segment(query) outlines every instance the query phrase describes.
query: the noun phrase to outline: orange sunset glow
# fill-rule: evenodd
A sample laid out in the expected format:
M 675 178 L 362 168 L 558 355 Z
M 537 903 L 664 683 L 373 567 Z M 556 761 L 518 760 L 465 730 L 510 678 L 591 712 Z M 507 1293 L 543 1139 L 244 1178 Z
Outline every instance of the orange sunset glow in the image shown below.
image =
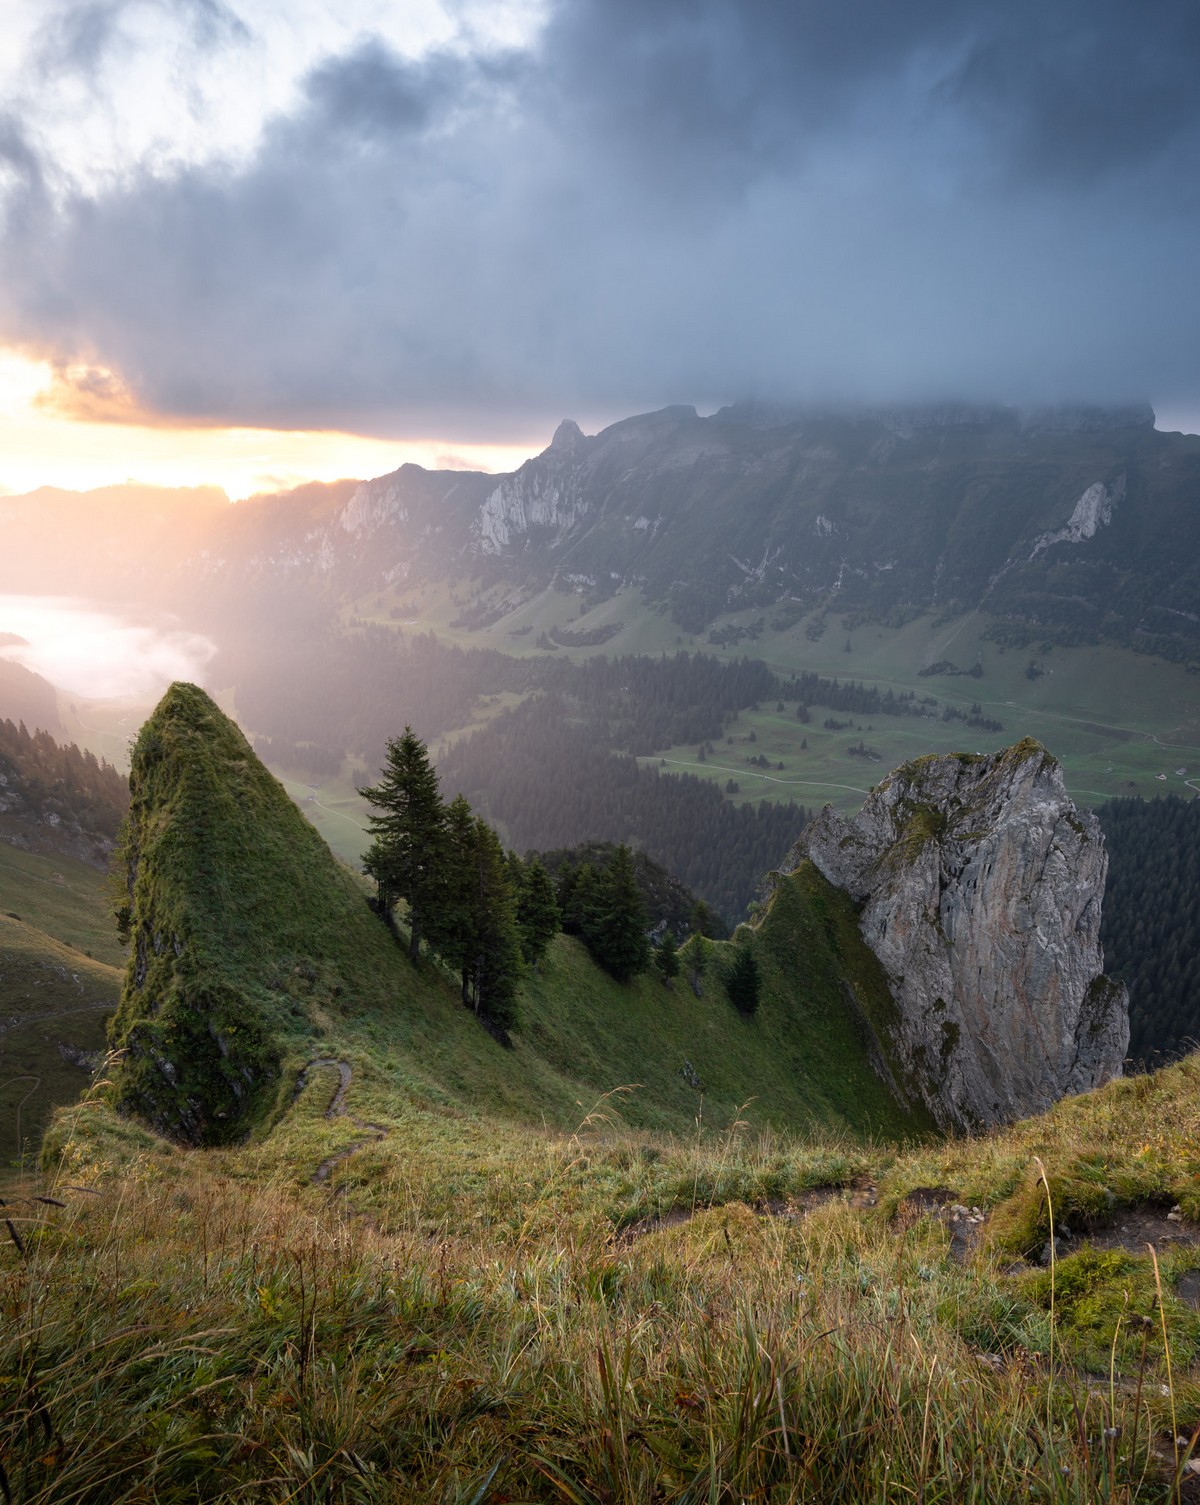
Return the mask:
M 519 445 L 464 445 L 430 440 L 388 440 L 342 432 L 186 425 L 137 410 L 117 379 L 56 370 L 49 362 L 9 350 L 0 352 L 0 493 L 23 493 L 45 485 L 80 491 L 131 480 L 166 486 L 217 485 L 234 501 L 258 492 L 282 490 L 310 481 L 382 475 L 409 461 L 431 469 L 511 470 L 543 445 L 536 438 Z

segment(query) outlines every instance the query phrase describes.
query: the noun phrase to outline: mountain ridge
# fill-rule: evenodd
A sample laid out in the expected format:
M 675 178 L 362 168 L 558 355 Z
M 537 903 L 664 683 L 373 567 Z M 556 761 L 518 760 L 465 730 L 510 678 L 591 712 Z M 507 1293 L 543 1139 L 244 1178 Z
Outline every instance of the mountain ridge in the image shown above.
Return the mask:
M 420 580 L 468 575 L 563 585 L 596 599 L 631 584 L 665 607 L 685 631 L 697 632 L 725 610 L 790 601 L 809 610 L 829 603 L 879 619 L 922 609 L 973 609 L 985 600 L 996 614 L 1184 659 L 1200 651 L 1200 621 L 1193 620 L 1200 579 L 1185 541 L 1196 532 L 1194 498 L 1200 479 L 1200 437 L 1157 432 L 1149 408 L 973 408 L 948 405 L 886 410 L 777 410 L 747 403 L 702 418 L 691 408 L 673 407 L 620 420 L 590 437 L 566 419 L 546 448 L 510 474 L 426 470 L 410 464 L 374 480 L 313 485 L 223 508 L 192 500 L 182 544 L 170 545 L 149 500 L 147 536 L 103 545 L 127 585 L 180 592 L 199 609 L 213 591 L 223 606 L 252 582 L 270 590 L 308 585 L 336 600 Z M 30 498 L 3 498 L 0 509 L 13 543 L 0 583 L 11 583 L 41 537 Z M 96 580 L 82 544 L 64 565 L 67 575 Z M 150 579 L 152 558 L 163 580 Z

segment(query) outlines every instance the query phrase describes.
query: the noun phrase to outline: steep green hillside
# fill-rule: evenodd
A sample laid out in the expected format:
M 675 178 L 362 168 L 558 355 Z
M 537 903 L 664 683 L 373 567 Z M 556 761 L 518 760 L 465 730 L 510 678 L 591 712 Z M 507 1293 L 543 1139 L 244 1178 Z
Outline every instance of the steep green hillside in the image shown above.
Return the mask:
M 582 1097 L 638 1085 L 623 1108 L 629 1122 L 681 1128 L 694 1121 L 704 1094 L 714 1122 L 731 1122 L 740 1104 L 753 1102 L 754 1121 L 903 1135 L 928 1126 L 895 1103 L 874 1073 L 834 981 L 843 968 L 823 931 L 795 935 L 795 950 L 824 960 L 820 987 L 810 1000 L 804 985 L 776 985 L 754 1020 L 739 1019 L 723 995 L 719 946 L 700 999 L 678 982 L 670 994 L 647 976 L 621 987 L 595 969 L 578 945 L 562 937 L 539 973 L 527 978 L 512 1050 L 503 1049 L 462 1009 L 448 978 L 430 960 L 413 970 L 394 938 L 368 909 L 365 884 L 336 861 L 235 727 L 202 691 L 176 684 L 144 727 L 133 756 L 131 824 L 124 854 L 129 868 L 131 957 L 111 1038 L 128 1053 L 118 1075 L 117 1102 L 172 1136 L 200 1144 L 229 1140 L 287 1104 L 298 1068 L 310 1057 L 342 1053 L 369 1080 L 394 1083 L 433 1102 L 455 1101 L 533 1121 L 570 1122 Z M 803 921 L 780 914 L 772 923 L 772 938 Z
M 55 1108 L 75 1100 L 106 1052 L 105 1020 L 117 1004 L 121 975 L 114 966 L 103 965 L 8 912 L 0 914 L 0 1184 L 22 1165 L 34 1164 L 41 1136 Z
M 168 1132 L 198 1143 L 236 1137 L 269 1103 L 286 1055 L 317 1037 L 322 1009 L 384 1009 L 396 984 L 391 938 L 369 913 L 356 880 L 336 865 L 322 842 L 233 725 L 201 690 L 175 684 L 142 729 L 131 762 L 132 803 L 123 853 L 130 895 L 124 920 L 132 951 L 111 1038 L 126 1054 L 118 1079 L 118 1100 Z
M 697 1505 L 704 1500 L 1179 1501 L 1200 1424 L 1200 1167 L 1196 1060 L 1060 1104 L 1044 1117 L 977 1139 L 941 1141 L 901 1109 L 871 1064 L 869 1040 L 886 1029 L 891 1002 L 848 900 L 807 864 L 780 880 L 755 923 L 711 948 L 696 981 L 614 983 L 562 936 L 522 991 L 522 1027 L 507 1050 L 479 1026 L 433 963 L 416 968 L 230 722 L 200 690 L 175 685 L 148 724 L 134 756 L 131 925 L 135 940 L 118 1029 L 134 1042 L 134 1068 L 58 1116 L 46 1141 L 44 1200 L 9 1205 L 9 1242 L 0 1246 L 0 1372 L 22 1377 L 0 1417 L 4 1473 L 14 1499 L 290 1499 L 357 1505 L 571 1500 L 578 1505 Z M 256 1131 L 238 1142 L 191 1150 L 113 1108 L 135 1106 L 192 1139 L 234 1137 L 201 1110 L 230 1103 Z M 756 1013 L 732 1010 L 722 980 L 736 948 L 752 948 L 763 979 Z M 235 1096 L 230 1063 L 262 1071 L 257 1095 Z M 253 1013 L 252 1053 L 232 1032 Z M 172 1048 L 169 1073 L 150 1053 Z
M 40 1136 L 54 1109 L 73 1100 L 88 1083 L 90 1068 L 106 1049 L 104 1021 L 117 1004 L 124 955 L 114 931 L 105 876 L 94 867 L 62 855 L 42 856 L 0 842 L 0 1180 L 8 1180 L 20 1165 L 35 1161 Z

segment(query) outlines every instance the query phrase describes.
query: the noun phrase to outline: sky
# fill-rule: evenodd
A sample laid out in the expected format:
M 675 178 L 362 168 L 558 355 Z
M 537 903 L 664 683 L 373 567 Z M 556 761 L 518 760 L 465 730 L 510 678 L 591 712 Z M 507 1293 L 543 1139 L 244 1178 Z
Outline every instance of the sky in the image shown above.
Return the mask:
M 0 0 L 0 487 L 124 480 L 223 484 L 232 495 L 310 477 L 382 473 L 404 460 L 504 470 L 543 446 L 564 415 L 592 429 L 620 416 L 682 401 L 706 410 L 744 397 L 789 403 L 1152 401 L 1162 427 L 1200 428 L 1200 88 L 1200 6 L 1178 0 L 403 0 Z

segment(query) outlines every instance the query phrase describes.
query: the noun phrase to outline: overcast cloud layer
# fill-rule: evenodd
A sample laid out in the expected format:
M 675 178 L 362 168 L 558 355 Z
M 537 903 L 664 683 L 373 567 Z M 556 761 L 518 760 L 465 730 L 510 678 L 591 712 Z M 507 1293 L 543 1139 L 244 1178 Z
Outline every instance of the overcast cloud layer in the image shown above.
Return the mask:
M 237 0 L 81 0 L 56 6 L 56 28 L 31 31 L 30 68 L 0 117 L 0 337 L 67 361 L 111 367 L 149 409 L 200 420 L 485 439 L 573 415 L 618 414 L 681 400 L 1137 399 L 1184 407 L 1199 400 L 1200 8 L 1185 0 L 902 0 L 559 0 L 517 42 L 462 25 L 405 53 L 376 27 L 335 37 L 329 54 L 309 59 L 300 84 L 236 149 L 172 154 L 159 143 L 105 176 L 72 171 L 39 109 L 37 78 L 102 93 L 139 65 L 126 24 L 132 12 L 158 11 L 175 29 L 174 68 L 209 79 L 262 43 L 252 7 Z M 220 107 L 198 94 L 193 120 Z

